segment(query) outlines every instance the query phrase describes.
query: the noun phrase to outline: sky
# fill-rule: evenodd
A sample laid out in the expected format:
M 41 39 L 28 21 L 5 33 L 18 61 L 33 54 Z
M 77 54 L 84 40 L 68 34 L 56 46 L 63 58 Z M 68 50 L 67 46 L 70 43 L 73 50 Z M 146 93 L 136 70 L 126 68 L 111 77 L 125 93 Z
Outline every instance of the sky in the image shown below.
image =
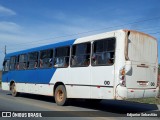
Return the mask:
M 105 32 L 120 29 L 131 29 L 140 31 L 151 35 L 158 39 L 158 43 L 160 43 L 160 0 L 0 0 L 0 69 L 2 69 L 2 64 L 4 57 L 4 50 L 5 44 L 7 49 L 7 53 L 9 53 L 21 50 L 35 47 L 48 44 L 67 40 L 86 36 Z M 158 49 L 159 53 L 160 51 L 159 47 Z

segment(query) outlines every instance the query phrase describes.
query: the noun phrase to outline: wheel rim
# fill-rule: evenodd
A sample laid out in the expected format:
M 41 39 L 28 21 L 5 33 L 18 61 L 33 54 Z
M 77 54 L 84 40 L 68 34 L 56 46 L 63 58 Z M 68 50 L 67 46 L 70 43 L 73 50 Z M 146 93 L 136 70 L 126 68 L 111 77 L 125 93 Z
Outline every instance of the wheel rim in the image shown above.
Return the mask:
M 62 90 L 58 90 L 56 96 L 58 102 L 59 102 L 63 101 L 64 97 L 64 94 Z
M 11 92 L 12 90 L 12 94 L 16 94 L 16 90 L 15 85 L 12 85 Z

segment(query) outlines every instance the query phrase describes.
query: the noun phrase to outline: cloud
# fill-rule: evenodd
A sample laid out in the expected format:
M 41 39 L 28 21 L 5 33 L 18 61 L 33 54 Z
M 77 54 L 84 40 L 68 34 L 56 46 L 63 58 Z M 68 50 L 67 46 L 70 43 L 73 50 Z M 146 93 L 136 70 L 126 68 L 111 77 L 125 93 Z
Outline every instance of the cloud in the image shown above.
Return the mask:
M 59 11 L 61 12 L 56 11 L 52 17 L 50 14 L 50 19 L 56 20 L 58 21 L 52 22 L 48 22 L 40 25 L 38 24 L 30 25 L 26 25 L 20 26 L 20 25 L 13 22 L 5 22 L 7 21 L 0 22 L 0 38 L 1 42 L 7 45 L 9 50 L 9 52 L 17 51 L 18 50 L 25 49 L 33 47 L 56 42 L 71 39 L 82 37 L 99 33 L 104 32 L 110 31 L 119 28 L 107 28 L 114 24 L 115 25 L 122 24 L 121 21 L 117 20 L 111 20 L 113 21 L 97 19 L 85 16 L 76 15 L 64 14 L 66 13 Z M 71 18 L 73 19 L 68 19 Z M 101 29 L 104 28 L 106 29 Z
M 17 24 L 13 22 L 11 22 L 1 21 L 0 24 L 0 32 L 1 32 L 5 33 L 3 32 L 7 33 L 5 32 L 10 33 L 16 33 L 20 32 L 21 27 Z
M 98 29 L 105 28 L 109 27 L 109 28 L 113 26 L 113 27 L 118 25 L 125 24 L 125 23 L 128 19 L 125 17 L 118 17 L 118 19 L 114 19 L 110 20 L 110 17 L 106 18 L 104 18 L 100 15 L 97 14 L 99 13 L 98 11 L 96 15 L 88 15 L 72 14 L 68 13 L 64 11 L 56 10 L 58 11 L 47 12 L 49 13 L 44 14 L 44 17 L 46 17 L 52 20 L 52 21 L 56 21 L 53 23 L 59 26 L 64 26 L 65 28 L 64 30 L 68 32 L 75 33 L 83 32 Z M 118 9 L 114 10 L 114 14 L 121 14 L 117 11 L 119 10 Z M 130 15 L 126 17 L 130 17 L 135 18 L 135 16 Z M 110 31 L 110 29 L 105 29 L 106 32 L 106 30 Z M 123 12 L 124 11 L 120 12 L 123 13 Z M 117 27 L 114 28 L 117 29 Z M 109 12 L 108 14 L 110 14 Z M 125 18 L 127 19 L 124 19 Z
M 16 12 L 12 10 L 1 5 L 0 6 L 0 16 L 5 16 L 16 15 Z

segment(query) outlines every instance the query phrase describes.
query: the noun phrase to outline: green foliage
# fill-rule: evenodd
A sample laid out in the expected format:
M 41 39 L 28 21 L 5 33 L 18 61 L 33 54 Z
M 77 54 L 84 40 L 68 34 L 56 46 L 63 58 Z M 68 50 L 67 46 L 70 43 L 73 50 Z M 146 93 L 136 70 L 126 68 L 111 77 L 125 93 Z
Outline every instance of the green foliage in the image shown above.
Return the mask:
M 129 101 L 142 103 L 155 104 L 160 104 L 160 98 L 134 98 L 126 100 Z

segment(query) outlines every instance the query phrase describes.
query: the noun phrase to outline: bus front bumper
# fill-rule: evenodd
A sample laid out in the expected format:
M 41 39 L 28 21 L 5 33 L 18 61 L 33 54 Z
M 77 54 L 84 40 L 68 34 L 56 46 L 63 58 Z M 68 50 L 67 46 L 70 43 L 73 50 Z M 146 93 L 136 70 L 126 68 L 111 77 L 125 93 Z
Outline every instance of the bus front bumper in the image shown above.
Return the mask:
M 118 86 L 116 90 L 116 99 L 119 100 L 124 100 L 130 98 L 142 98 L 153 97 L 157 97 L 159 92 L 159 87 L 155 88 L 141 89 L 143 88 L 139 89 L 141 88 L 137 89 L 139 88 L 135 89 L 130 89 L 125 87 L 119 86 Z

